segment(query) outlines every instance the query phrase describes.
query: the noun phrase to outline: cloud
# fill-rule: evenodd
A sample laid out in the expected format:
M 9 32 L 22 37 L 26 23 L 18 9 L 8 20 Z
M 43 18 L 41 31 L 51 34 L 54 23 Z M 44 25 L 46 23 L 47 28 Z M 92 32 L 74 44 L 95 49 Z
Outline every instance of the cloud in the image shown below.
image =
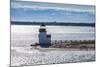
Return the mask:
M 45 3 L 43 4 L 43 3 L 35 3 L 33 2 L 33 3 L 32 2 L 24 2 L 24 1 L 22 2 L 22 1 L 16 1 L 15 0 L 11 2 L 11 8 L 16 8 L 17 9 L 17 8 L 22 8 L 22 9 L 25 9 L 27 11 L 28 10 L 31 9 L 31 10 L 49 10 L 49 9 L 52 9 L 57 11 L 65 11 L 66 13 L 67 11 L 73 11 L 73 12 L 88 12 L 88 13 L 94 14 L 95 13 L 95 8 L 94 7 L 92 8 L 91 7 L 88 9 L 88 8 L 85 8 L 82 6 L 82 7 L 78 6 L 77 7 L 74 7 L 72 6 L 72 7 L 70 6 L 69 8 L 68 6 L 65 5 L 63 8 L 62 6 L 55 6 L 56 5 L 52 6 L 50 4 Z M 83 7 L 83 8 L 82 8 Z
M 59 1 L 53 0 L 43 0 L 41 1 L 43 2 L 51 2 L 64 3 L 68 3 L 77 4 L 90 5 L 95 5 L 96 4 L 95 0 L 57 0 Z M 16 1 L 40 1 L 42 0 L 18 0 Z

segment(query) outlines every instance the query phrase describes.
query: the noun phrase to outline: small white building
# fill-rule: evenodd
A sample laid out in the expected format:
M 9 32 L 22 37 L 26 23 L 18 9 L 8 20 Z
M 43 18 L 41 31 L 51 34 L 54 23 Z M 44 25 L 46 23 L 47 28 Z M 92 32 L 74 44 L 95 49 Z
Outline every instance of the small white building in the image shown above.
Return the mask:
M 39 43 L 41 47 L 48 48 L 50 45 L 51 47 L 51 35 L 49 34 L 47 34 L 46 27 L 43 23 L 40 27 L 39 32 Z

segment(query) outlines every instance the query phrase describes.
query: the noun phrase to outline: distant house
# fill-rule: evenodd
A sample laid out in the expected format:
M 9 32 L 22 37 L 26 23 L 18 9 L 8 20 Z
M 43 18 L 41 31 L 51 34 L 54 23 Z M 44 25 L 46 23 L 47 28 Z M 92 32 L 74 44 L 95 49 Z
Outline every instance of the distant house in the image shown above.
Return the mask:
M 51 35 L 49 34 L 47 34 L 46 28 L 45 24 L 41 24 L 39 31 L 39 42 L 40 46 L 44 48 L 49 48 L 47 47 L 51 46 Z

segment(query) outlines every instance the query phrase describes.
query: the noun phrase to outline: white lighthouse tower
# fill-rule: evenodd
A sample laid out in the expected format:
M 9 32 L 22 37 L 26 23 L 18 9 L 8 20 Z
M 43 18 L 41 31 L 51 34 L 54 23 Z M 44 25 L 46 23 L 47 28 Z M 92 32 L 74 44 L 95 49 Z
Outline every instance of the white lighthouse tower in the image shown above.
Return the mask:
M 39 42 L 40 46 L 44 48 L 49 48 L 47 47 L 51 46 L 51 35 L 49 34 L 47 34 L 46 28 L 45 24 L 41 24 L 39 31 Z

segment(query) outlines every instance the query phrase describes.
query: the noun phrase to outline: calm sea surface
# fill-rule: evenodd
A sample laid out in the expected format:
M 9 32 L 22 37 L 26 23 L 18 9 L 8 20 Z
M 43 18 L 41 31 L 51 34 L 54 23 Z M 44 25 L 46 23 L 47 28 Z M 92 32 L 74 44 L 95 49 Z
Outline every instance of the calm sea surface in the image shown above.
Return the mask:
M 95 38 L 95 28 L 93 27 L 79 26 L 46 26 L 47 34 L 51 34 L 51 37 L 52 41 L 55 40 L 94 40 Z M 17 41 L 20 40 L 20 41 L 23 40 L 27 41 L 38 42 L 38 35 L 39 31 L 38 31 L 40 27 L 41 26 L 37 26 L 31 25 L 33 26 L 29 25 L 11 25 L 11 40 Z

